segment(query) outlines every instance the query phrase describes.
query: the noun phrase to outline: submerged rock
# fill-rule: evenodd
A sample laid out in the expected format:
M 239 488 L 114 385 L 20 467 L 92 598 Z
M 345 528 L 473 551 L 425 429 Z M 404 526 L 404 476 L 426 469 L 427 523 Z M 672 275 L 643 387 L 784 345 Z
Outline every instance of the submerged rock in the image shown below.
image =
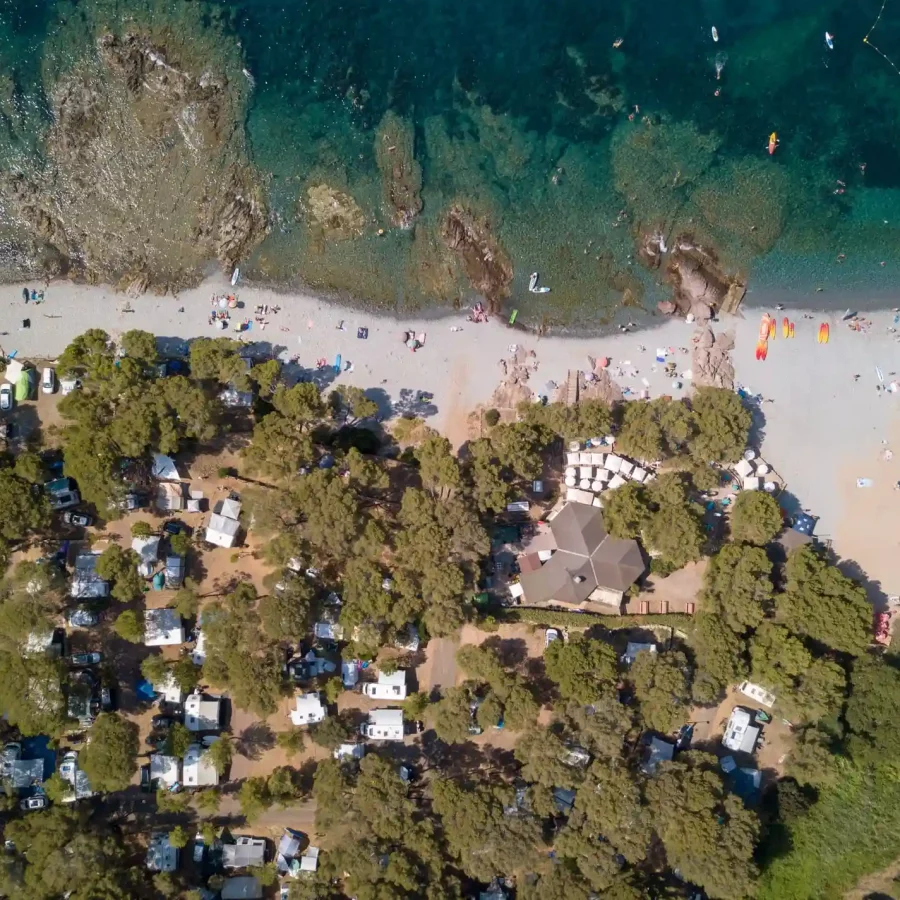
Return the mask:
M 229 78 L 228 71 L 239 63 L 232 49 L 215 47 L 216 33 L 151 27 L 135 15 L 124 34 L 103 31 L 74 67 L 47 68 L 52 123 L 44 142 L 44 165 L 24 171 L 0 172 L 0 199 L 15 225 L 46 250 L 37 254 L 46 264 L 77 277 L 119 285 L 130 292 L 180 287 L 199 282 L 210 259 L 218 259 L 227 272 L 266 236 L 268 217 L 261 180 L 249 161 L 243 130 L 247 94 L 246 80 Z M 59 28 L 77 27 L 63 18 Z
M 385 201 L 389 208 L 393 224 L 407 229 L 424 206 L 420 194 L 422 186 L 422 169 L 414 154 L 414 129 L 411 122 L 400 117 L 389 110 L 382 119 L 376 134 L 375 143 L 376 160 L 382 179 Z
M 491 312 L 498 312 L 502 304 L 502 299 L 509 295 L 513 274 L 512 263 L 508 255 L 492 233 L 487 219 L 479 219 L 475 214 L 459 205 L 453 205 L 445 216 L 442 227 L 442 236 L 448 248 L 456 254 L 473 289 L 487 299 Z
M 342 240 L 357 236 L 362 233 L 366 220 L 363 212 L 352 196 L 323 183 L 309 187 L 307 191 L 307 201 L 305 208 L 312 221 L 321 227 L 326 236 L 334 240 Z

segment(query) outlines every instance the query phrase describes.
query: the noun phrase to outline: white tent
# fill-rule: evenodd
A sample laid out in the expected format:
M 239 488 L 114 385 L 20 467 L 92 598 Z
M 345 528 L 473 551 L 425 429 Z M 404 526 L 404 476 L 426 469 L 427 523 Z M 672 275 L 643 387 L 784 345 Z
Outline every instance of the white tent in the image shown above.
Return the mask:
M 567 488 L 566 498 L 567 502 L 576 502 L 588 505 L 592 503 L 594 498 L 590 491 L 581 490 L 573 487 Z
M 747 477 L 743 479 L 743 490 L 748 491 L 759 490 L 761 485 L 761 479 L 758 477 Z
M 14 359 L 8 361 L 5 372 L 4 377 L 6 381 L 14 385 L 17 383 L 19 377 L 24 369 L 23 364 Z
M 627 460 L 622 460 L 619 470 L 622 476 L 630 476 L 632 473 L 635 467 L 633 463 Z
M 221 547 L 230 548 L 234 546 L 239 528 L 239 522 L 234 519 L 227 518 L 219 514 L 212 514 L 206 530 L 206 541 Z
M 154 478 L 165 481 L 177 481 L 181 480 L 181 476 L 178 471 L 174 460 L 169 456 L 163 454 L 155 453 L 153 456 L 153 463 L 152 474 Z
M 625 484 L 626 480 L 619 474 L 615 474 L 611 480 L 608 485 L 608 489 L 615 489 Z
M 611 472 L 618 472 L 623 462 L 622 458 L 615 454 L 609 454 L 605 462 L 605 468 Z
M 734 468 L 739 477 L 744 478 L 752 474 L 754 468 L 751 463 L 744 459 L 741 459 L 735 466 Z
M 175 609 L 167 608 L 145 610 L 145 624 L 144 628 L 145 634 L 144 642 L 146 646 L 170 646 L 184 643 L 184 632 L 181 617 Z
M 159 535 L 152 535 L 148 537 L 135 537 L 132 541 L 131 548 L 137 553 L 140 558 L 140 565 L 144 565 L 155 566 L 158 559 L 158 551 L 160 540 Z

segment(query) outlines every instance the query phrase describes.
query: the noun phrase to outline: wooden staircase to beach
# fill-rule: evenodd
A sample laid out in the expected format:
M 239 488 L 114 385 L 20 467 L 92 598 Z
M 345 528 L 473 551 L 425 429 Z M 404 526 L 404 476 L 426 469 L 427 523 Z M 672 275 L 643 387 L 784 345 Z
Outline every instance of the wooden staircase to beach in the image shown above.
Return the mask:
M 566 406 L 573 406 L 578 403 L 579 395 L 579 374 L 578 370 L 568 370 L 565 400 Z

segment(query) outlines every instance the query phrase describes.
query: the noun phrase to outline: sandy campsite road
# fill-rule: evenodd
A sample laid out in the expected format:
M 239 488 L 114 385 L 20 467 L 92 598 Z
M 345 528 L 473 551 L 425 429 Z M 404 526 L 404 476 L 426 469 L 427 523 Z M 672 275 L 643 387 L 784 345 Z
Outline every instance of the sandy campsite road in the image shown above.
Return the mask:
M 880 458 L 886 448 L 900 450 L 900 433 L 892 432 L 900 395 L 877 391 L 877 366 L 889 383 L 900 369 L 900 346 L 892 333 L 893 313 L 871 313 L 872 327 L 866 334 L 850 331 L 834 313 L 816 313 L 813 320 L 803 318 L 799 302 L 785 313 L 795 322 L 795 339 L 782 340 L 780 327 L 764 363 L 754 359 L 760 311 L 744 308 L 745 318 L 732 318 L 713 327 L 735 331 L 734 363 L 737 381 L 761 396 L 761 453 L 779 471 L 796 503 L 820 517 L 818 534 L 833 540 L 836 552 L 860 564 L 883 593 L 900 593 L 900 555 L 893 535 L 900 494 L 891 489 L 900 476 L 900 456 L 890 465 Z M 470 324 L 462 314 L 440 319 L 399 321 L 333 305 L 318 298 L 239 286 L 237 293 L 245 308 L 235 314 L 250 319 L 257 304 L 282 307 L 264 330 L 256 323 L 243 339 L 263 342 L 261 351 L 297 360 L 323 387 L 340 382 L 370 389 L 385 414 L 416 413 L 460 444 L 465 438 L 464 413 L 489 400 L 501 377 L 499 365 L 513 343 L 536 352 L 538 367 L 529 384 L 540 391 L 549 380 L 564 385 L 568 369 L 587 369 L 587 357 L 609 356 L 615 365 L 628 363 L 639 372 L 619 382 L 637 393 L 648 380 L 650 395 L 679 394 L 654 361 L 656 347 L 673 347 L 680 371 L 689 361 L 677 348 L 689 346 L 693 327 L 680 320 L 660 319 L 658 327 L 604 337 L 533 337 L 495 322 Z M 0 286 L 0 348 L 24 357 L 54 357 L 76 334 L 95 326 L 114 334 L 135 328 L 152 331 L 173 348 L 199 336 L 235 336 L 233 332 L 214 330 L 208 323 L 211 295 L 231 290 L 220 277 L 175 298 L 146 296 L 129 301 L 105 287 L 51 283 L 43 305 L 23 304 L 22 285 Z M 403 345 L 400 334 L 407 329 L 426 335 L 425 346 L 414 353 Z M 817 344 L 816 335 L 820 321 L 832 325 L 829 344 Z M 353 369 L 336 374 L 332 367 L 338 353 Z M 855 488 L 855 478 L 872 478 L 872 487 Z M 368 339 L 357 339 L 357 327 L 368 327 Z M 416 400 L 420 390 L 434 395 L 431 401 Z M 328 369 L 315 369 L 317 359 L 328 360 Z M 31 328 L 19 330 L 24 317 L 31 319 Z

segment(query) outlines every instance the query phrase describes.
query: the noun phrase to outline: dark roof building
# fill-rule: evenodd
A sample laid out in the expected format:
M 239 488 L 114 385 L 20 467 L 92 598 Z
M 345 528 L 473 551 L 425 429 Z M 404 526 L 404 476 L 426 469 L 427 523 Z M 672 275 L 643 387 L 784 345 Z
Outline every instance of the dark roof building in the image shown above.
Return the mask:
M 646 566 L 640 547 L 635 540 L 621 540 L 608 535 L 599 508 L 575 502 L 566 504 L 548 524 L 557 549 L 541 567 L 534 568 L 534 554 L 526 555 L 527 565 L 521 567 L 520 581 L 526 604 L 541 605 L 554 601 L 577 606 L 588 599 L 605 604 L 618 605 L 627 589 L 644 573 Z

